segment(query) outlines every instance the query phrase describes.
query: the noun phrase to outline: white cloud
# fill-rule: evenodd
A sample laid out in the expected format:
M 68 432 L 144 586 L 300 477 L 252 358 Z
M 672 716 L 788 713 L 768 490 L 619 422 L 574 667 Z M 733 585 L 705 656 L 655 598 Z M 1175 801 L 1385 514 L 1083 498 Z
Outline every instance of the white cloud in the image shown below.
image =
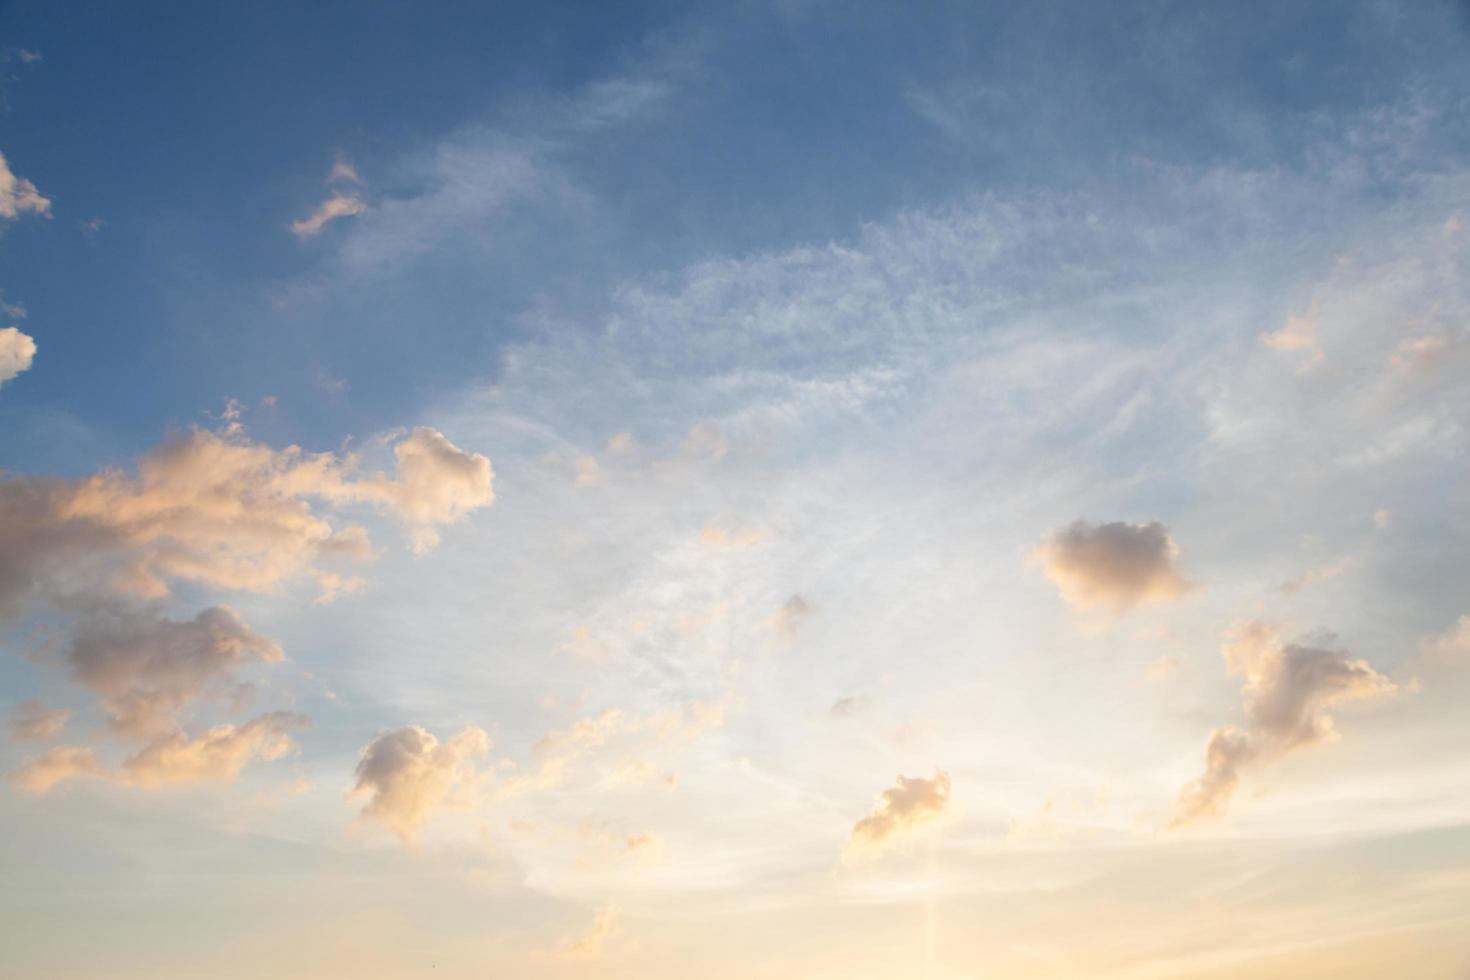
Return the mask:
M 51 201 L 42 195 L 31 181 L 17 176 L 12 172 L 4 155 L 0 152 L 0 218 L 12 220 L 28 212 L 50 218 L 51 212 Z
M 37 350 L 37 345 L 32 337 L 12 326 L 0 329 L 0 385 L 11 380 L 31 367 Z

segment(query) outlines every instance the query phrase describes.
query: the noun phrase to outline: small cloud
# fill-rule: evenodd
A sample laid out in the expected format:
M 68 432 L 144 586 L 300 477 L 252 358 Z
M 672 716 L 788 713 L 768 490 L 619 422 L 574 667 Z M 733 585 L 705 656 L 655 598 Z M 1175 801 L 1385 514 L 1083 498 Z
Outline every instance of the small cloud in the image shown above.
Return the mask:
M 683 442 L 680 453 L 687 459 L 711 462 L 721 460 L 729 451 L 729 439 L 723 429 L 715 422 L 701 419 L 692 425 Z
M 1341 651 L 1283 642 L 1274 627 L 1254 621 L 1235 626 L 1221 649 L 1230 672 L 1242 675 L 1246 726 L 1225 725 L 1212 732 L 1206 748 L 1204 773 L 1180 792 L 1171 826 L 1178 827 L 1223 814 L 1246 768 L 1337 737 L 1334 721 L 1326 710 L 1347 701 L 1370 698 L 1394 691 L 1397 686 L 1362 660 Z
M 700 545 L 704 548 L 714 550 L 747 548 L 759 545 L 766 541 L 768 532 L 762 527 L 754 525 L 727 529 L 710 523 L 702 529 L 699 536 Z
M 13 736 L 18 740 L 42 740 L 53 737 L 63 730 L 70 716 L 70 712 L 64 709 L 51 709 L 40 699 L 29 699 L 18 704 L 13 711 L 9 724 Z
M 1173 568 L 1178 549 L 1165 525 L 1156 521 L 1145 524 L 1118 522 L 1096 525 L 1080 519 L 1047 537 L 1032 555 L 1069 604 L 1079 608 L 1101 607 L 1119 615 L 1139 604 L 1172 601 L 1184 595 L 1192 586 Z
M 51 201 L 42 195 L 30 180 L 17 176 L 12 172 L 4 155 L 0 152 L 0 218 L 13 220 L 28 212 L 47 218 L 51 217 Z
M 364 185 L 364 181 L 354 166 L 344 158 L 338 157 L 334 162 L 328 176 L 328 184 L 339 184 L 346 183 L 360 186 Z
M 1358 558 L 1349 557 L 1327 565 L 1312 569 L 1292 578 L 1282 582 L 1276 586 L 1277 591 L 1286 594 L 1293 594 L 1307 587 L 1338 577 L 1358 566 Z
M 836 700 L 829 709 L 828 717 L 835 720 L 848 718 L 863 710 L 867 703 L 866 699 L 858 696 L 844 696 Z
M 795 640 L 804 622 L 815 613 L 816 608 L 799 594 L 793 594 L 786 601 L 766 622 L 787 643 Z
M 1391 511 L 1387 509 L 1378 509 L 1373 516 L 1373 523 L 1376 530 L 1384 530 L 1388 528 L 1391 520 Z
M 316 385 L 324 391 L 333 396 L 339 396 L 343 394 L 351 387 L 347 380 L 335 377 L 325 370 L 318 370 L 314 379 Z
M 363 751 L 356 773 L 357 780 L 351 795 L 369 797 L 360 815 L 395 833 L 406 846 L 437 811 L 461 804 L 456 794 L 473 787 L 479 777 L 477 761 L 489 752 L 490 740 L 482 729 L 468 725 L 461 733 L 441 744 L 435 736 L 418 726 L 406 726 L 379 735 Z
M 574 481 L 577 486 L 585 487 L 597 485 L 601 482 L 601 472 L 599 464 L 596 458 L 590 455 L 577 456 L 573 461 L 574 471 Z
M 105 220 L 99 217 L 95 217 L 78 223 L 84 237 L 88 239 L 95 239 L 106 224 Z
M 80 747 L 58 747 L 52 749 L 11 775 L 11 782 L 20 791 L 30 795 L 39 796 L 47 794 L 58 784 L 81 776 L 104 777 L 105 772 L 92 749 Z
M 586 934 L 563 940 L 558 947 L 558 954 L 565 958 L 581 960 L 593 960 L 601 958 L 606 952 L 608 944 L 621 934 L 621 914 L 617 905 L 609 905 L 597 913 L 590 929 Z
M 893 838 L 908 834 L 945 816 L 949 811 L 951 783 L 948 773 L 936 769 L 930 778 L 898 776 L 896 785 L 883 791 L 874 810 L 854 824 L 848 845 L 862 848 L 882 848 Z
M 307 218 L 296 220 L 291 223 L 291 229 L 299 238 L 308 238 L 319 234 L 326 225 L 335 220 L 360 214 L 367 209 L 367 205 L 358 197 L 348 194 L 335 194 L 321 203 Z
M 84 747 L 60 747 L 50 750 L 12 775 L 12 781 L 22 792 L 43 796 L 61 782 L 80 777 L 91 777 L 147 789 L 178 783 L 233 780 L 251 759 L 271 761 L 287 756 L 295 747 L 288 731 L 310 724 L 306 716 L 285 712 L 273 712 L 240 726 L 226 724 L 215 726 L 196 739 L 178 731 L 155 739 L 124 761 L 119 770 L 107 770 L 99 762 L 93 749 Z
M 37 349 L 37 345 L 32 337 L 12 326 L 0 329 L 0 386 L 11 380 L 32 366 Z
M 1277 330 L 1260 334 L 1260 342 L 1269 349 L 1286 353 L 1304 353 L 1306 357 L 1299 370 L 1305 372 L 1313 367 L 1323 359 L 1324 353 L 1316 341 L 1317 327 L 1315 316 L 1310 314 L 1298 315 L 1294 314 L 1288 316 L 1285 324 Z
M 1443 633 L 1428 638 L 1420 642 L 1420 656 L 1423 661 L 1430 663 L 1463 664 L 1470 665 L 1470 615 L 1461 615 L 1455 624 Z
M 1178 656 L 1166 655 L 1158 658 L 1151 662 L 1146 669 L 1146 676 L 1151 680 L 1163 680 L 1178 672 L 1183 663 Z

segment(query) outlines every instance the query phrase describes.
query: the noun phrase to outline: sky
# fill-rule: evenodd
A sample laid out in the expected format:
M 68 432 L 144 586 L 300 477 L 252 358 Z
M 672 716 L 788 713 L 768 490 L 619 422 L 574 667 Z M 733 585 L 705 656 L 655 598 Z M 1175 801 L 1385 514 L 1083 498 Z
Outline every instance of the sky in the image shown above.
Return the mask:
M 76 3 L 0 2 L 0 977 L 972 979 L 1470 978 L 1470 7 L 1461 2 L 1119 3 L 554 2 Z

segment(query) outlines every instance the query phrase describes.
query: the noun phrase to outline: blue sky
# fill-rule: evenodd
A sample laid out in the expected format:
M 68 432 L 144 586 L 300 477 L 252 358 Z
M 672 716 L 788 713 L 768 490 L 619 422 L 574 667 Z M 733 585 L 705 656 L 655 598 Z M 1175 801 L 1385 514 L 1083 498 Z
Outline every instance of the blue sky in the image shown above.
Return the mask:
M 594 309 L 612 284 L 694 258 L 851 237 L 864 222 L 971 193 L 1085 191 L 1113 196 L 1145 193 L 1147 165 L 1307 170 L 1342 120 L 1388 100 L 1449 98 L 1464 88 L 1463 21 L 1450 4 L 1408 14 L 1390 7 L 1270 5 L 1216 11 L 1152 4 L 1115 12 L 1087 4 L 1018 10 L 978 5 L 870 6 L 859 16 L 836 5 L 554 5 L 540 12 L 513 5 L 324 5 L 77 7 L 62 17 L 49 5 L 16 3 L 5 9 L 6 44 L 43 53 L 41 62 L 8 65 L 7 152 L 59 202 L 55 220 L 8 230 L 4 244 L 10 296 L 56 325 L 48 353 L 68 368 L 10 391 L 5 408 L 22 426 L 108 419 L 107 444 L 140 449 L 161 426 L 190 424 L 201 405 L 288 391 L 301 397 L 287 436 L 331 442 L 341 427 L 381 426 L 422 401 L 424 392 L 494 374 L 499 344 L 522 335 L 517 316 L 536 302 Z M 350 159 L 386 199 L 424 193 L 424 148 L 474 132 L 536 147 L 576 201 L 546 191 L 506 209 L 493 228 L 438 243 L 417 269 L 394 271 L 282 312 L 269 304 L 284 284 L 321 277 L 332 242 L 293 243 L 284 226 L 317 193 L 334 158 Z M 650 87 L 628 118 L 592 126 L 559 121 L 603 84 L 623 80 Z M 1463 154 L 1465 130 L 1448 113 L 1426 139 L 1428 152 Z M 325 404 L 311 382 L 322 371 L 352 384 L 347 404 Z M 90 238 L 78 226 L 98 217 L 106 224 Z M 1392 196 L 1393 181 L 1364 190 Z
M 787 3 L 4 4 L 0 21 L 0 709 L 5 716 L 0 974 L 63 975 L 801 977 L 1376 977 L 1412 956 L 1424 977 L 1458 978 L 1470 961 L 1470 787 L 1464 774 L 1470 621 L 1462 583 L 1470 517 L 1470 9 L 1461 3 Z

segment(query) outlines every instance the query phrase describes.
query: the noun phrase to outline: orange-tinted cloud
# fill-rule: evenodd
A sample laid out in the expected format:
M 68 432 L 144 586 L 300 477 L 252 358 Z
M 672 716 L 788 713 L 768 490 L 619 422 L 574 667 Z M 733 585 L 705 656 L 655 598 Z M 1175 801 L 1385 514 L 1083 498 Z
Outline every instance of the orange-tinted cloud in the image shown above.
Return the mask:
M 1173 566 L 1178 550 L 1166 526 L 1159 522 L 1141 523 L 1114 522 L 1096 525 L 1080 519 L 1047 537 L 1032 555 L 1049 579 L 1056 585 L 1068 603 L 1078 608 L 1101 608 L 1120 614 L 1139 604 L 1175 600 L 1191 588 Z
M 363 750 L 352 795 L 366 795 L 370 798 L 361 811 L 364 818 L 379 823 L 408 844 L 437 811 L 457 804 L 456 793 L 472 786 L 478 776 L 477 761 L 488 753 L 491 744 L 485 731 L 471 725 L 444 743 L 419 726 L 405 726 L 379 735 Z
M 1246 678 L 1243 690 L 1246 728 L 1227 725 L 1213 731 L 1207 746 L 1204 773 L 1180 793 L 1172 826 L 1182 826 L 1202 818 L 1224 814 L 1244 768 L 1282 756 L 1297 749 L 1337 737 L 1334 722 L 1326 709 L 1345 702 L 1377 696 L 1396 690 L 1396 685 L 1361 659 L 1354 659 L 1346 652 L 1283 642 L 1275 629 L 1254 620 L 1234 627 L 1222 649 L 1229 670 Z
M 874 810 L 855 824 L 852 830 L 849 843 L 862 846 L 881 847 L 893 838 L 947 815 L 950 801 L 951 781 L 948 774 L 936 769 L 931 778 L 898 776 L 895 786 L 883 791 Z

